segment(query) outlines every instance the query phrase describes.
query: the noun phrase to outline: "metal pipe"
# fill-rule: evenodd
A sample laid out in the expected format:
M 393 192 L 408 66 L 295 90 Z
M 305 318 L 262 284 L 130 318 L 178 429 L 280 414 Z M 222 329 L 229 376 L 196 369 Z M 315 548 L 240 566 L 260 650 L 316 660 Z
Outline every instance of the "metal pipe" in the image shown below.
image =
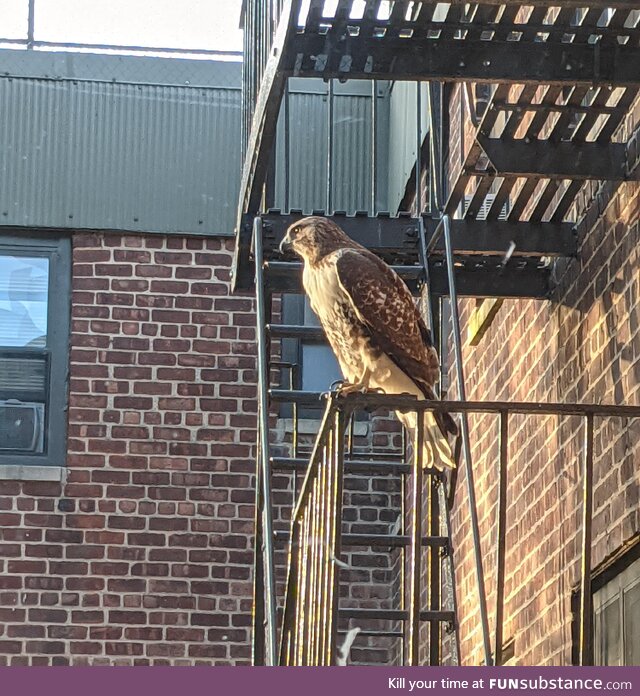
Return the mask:
M 290 102 L 289 81 L 287 77 L 285 84 L 283 111 L 284 145 L 283 170 L 284 188 L 283 207 L 284 211 L 288 213 L 290 209 L 289 191 L 290 183 Z
M 592 527 L 593 466 L 594 414 L 587 414 L 585 418 L 584 435 L 584 453 L 582 479 L 583 489 L 582 524 L 582 549 L 579 642 L 580 666 L 589 665 L 593 663 L 592 648 L 592 634 L 591 625 L 592 603 L 591 585 Z
M 463 450 L 466 466 L 466 474 L 467 492 L 473 538 L 475 566 L 485 662 L 486 665 L 491 665 L 492 661 L 489 626 L 479 526 L 478 519 L 468 420 L 467 414 L 463 413 L 461 420 L 463 440 Z M 453 330 L 456 370 L 460 400 L 466 401 L 466 393 L 462 360 L 462 347 L 455 280 L 449 216 L 445 214 L 443 221 L 451 309 Z
M 27 49 L 32 49 L 34 45 L 35 37 L 34 38 L 35 18 L 35 0 L 28 0 L 28 14 L 27 37 Z
M 440 563 L 440 548 L 432 545 L 428 548 L 429 563 L 428 567 L 429 579 L 429 608 L 433 611 L 439 611 L 442 596 L 441 585 L 442 575 Z M 428 534 L 431 539 L 440 535 L 440 514 L 437 487 L 441 485 L 435 477 L 430 476 L 428 482 L 429 501 L 428 518 Z M 442 659 L 441 648 L 441 622 L 432 621 L 429 625 L 429 665 L 434 666 L 439 665 Z
M 458 617 L 458 608 L 456 591 L 455 570 L 453 562 L 453 551 L 451 547 L 452 534 L 451 517 L 445 490 L 445 488 L 442 484 L 438 489 L 440 508 L 441 513 L 444 514 L 444 519 L 446 536 L 450 542 L 447 554 L 447 571 L 450 580 L 451 596 L 451 608 L 453 612 L 454 622 L 452 628 L 455 638 L 455 653 L 454 657 L 456 666 L 461 664 L 460 643 L 458 637 L 457 625 Z
M 375 216 L 377 212 L 377 161 L 378 157 L 377 138 L 377 84 L 376 80 L 372 80 L 371 85 L 372 89 L 371 96 L 371 215 Z
M 340 542 L 342 522 L 342 517 L 344 454 L 345 423 L 343 410 L 338 409 L 335 414 L 334 427 L 334 440 L 335 454 L 333 461 L 332 499 L 335 513 L 332 517 L 330 559 L 332 572 L 330 585 L 332 614 L 329 632 L 330 638 L 331 665 L 336 664 L 336 650 L 338 623 L 339 582 L 339 572 L 334 561 L 339 557 L 341 550 Z
M 342 397 L 352 410 L 371 408 L 388 408 L 392 410 L 417 410 L 421 411 L 434 410 L 439 412 L 468 413 L 499 413 L 505 409 L 511 414 L 582 416 L 589 414 L 596 416 L 608 416 L 624 418 L 640 418 L 640 406 L 623 406 L 612 404 L 590 404 L 543 402 L 466 401 L 456 400 L 424 400 L 406 395 L 353 394 Z M 271 389 L 270 394 L 274 402 L 292 401 L 318 405 L 322 400 L 323 392 L 291 392 L 287 390 Z
M 263 496 L 263 519 L 265 599 L 266 643 L 265 658 L 268 666 L 276 666 L 276 615 L 275 576 L 273 552 L 273 531 L 271 481 L 271 466 L 269 454 L 269 425 L 268 398 L 269 386 L 268 353 L 266 330 L 267 321 L 264 291 L 262 221 L 260 217 L 255 217 L 254 223 L 255 276 L 256 286 L 256 324 L 258 363 L 259 433 L 261 445 L 260 451 L 261 459 Z
M 439 211 L 441 198 L 440 193 L 440 185 L 439 181 L 440 175 L 440 159 L 437 152 L 437 137 L 435 123 L 435 95 L 434 93 L 435 85 L 429 81 L 428 86 L 428 107 L 430 150 L 430 186 L 431 208 L 432 212 Z
M 424 432 L 424 419 L 421 413 L 416 413 L 416 426 L 414 439 L 412 504 L 411 521 L 411 562 L 412 566 L 410 576 L 408 650 L 408 662 L 410 666 L 417 666 L 419 662 L 420 606 L 421 551 L 422 495 Z
M 416 216 L 419 220 L 422 218 L 423 206 L 423 201 L 421 181 L 422 167 L 422 139 L 421 116 L 421 83 L 416 81 L 416 153 L 415 176 L 415 190 Z
M 327 107 L 328 117 L 327 125 L 328 129 L 327 152 L 327 174 L 326 197 L 326 215 L 330 215 L 332 207 L 332 182 L 333 160 L 333 143 L 334 119 L 333 112 L 334 108 L 333 99 L 333 80 L 329 78 L 327 89 Z
M 503 637 L 504 598 L 505 566 L 506 544 L 506 521 L 507 487 L 508 439 L 508 412 L 501 410 L 499 418 L 500 429 L 499 438 L 500 455 L 499 462 L 498 491 L 498 504 L 496 546 L 496 567 L 497 571 L 496 590 L 495 637 L 494 645 L 495 665 L 502 665 Z

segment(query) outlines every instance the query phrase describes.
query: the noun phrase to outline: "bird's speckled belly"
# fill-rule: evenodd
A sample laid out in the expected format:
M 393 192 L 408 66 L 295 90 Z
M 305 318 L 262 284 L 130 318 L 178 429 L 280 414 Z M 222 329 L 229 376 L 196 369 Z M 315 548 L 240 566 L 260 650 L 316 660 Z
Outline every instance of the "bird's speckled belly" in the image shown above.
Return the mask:
M 344 378 L 350 382 L 356 382 L 360 380 L 366 368 L 370 369 L 379 353 L 371 344 L 368 332 L 352 306 L 348 298 L 338 283 L 334 260 L 328 260 L 320 268 L 312 269 L 304 268 L 303 283 L 312 308 L 317 315 L 338 361 Z

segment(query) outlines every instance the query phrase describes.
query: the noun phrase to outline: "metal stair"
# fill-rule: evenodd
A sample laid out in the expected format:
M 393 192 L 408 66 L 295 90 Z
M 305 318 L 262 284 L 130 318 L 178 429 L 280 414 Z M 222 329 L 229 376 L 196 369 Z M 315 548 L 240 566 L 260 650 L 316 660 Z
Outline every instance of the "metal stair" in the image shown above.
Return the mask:
M 500 415 L 500 491 L 506 486 L 506 445 L 510 407 L 521 413 L 545 412 L 545 405 L 470 404 L 466 403 L 457 296 L 547 298 L 553 261 L 577 254 L 577 230 L 573 204 L 589 192 L 588 181 L 619 183 L 640 178 L 638 132 L 621 140 L 620 129 L 640 87 L 640 12 L 625 0 L 532 0 L 525 5 L 488 0 L 480 3 L 391 2 L 388 16 L 382 15 L 380 0 L 365 0 L 363 14 L 357 15 L 354 0 L 339 0 L 329 12 L 324 0 L 277 0 L 268 3 L 245 1 L 244 141 L 245 155 L 238 210 L 234 286 L 238 290 L 256 289 L 257 307 L 259 407 L 254 615 L 254 664 L 336 664 L 341 643 L 355 625 L 362 629 L 355 640 L 396 641 L 396 661 L 403 664 L 459 663 L 453 565 L 447 498 L 456 480 L 445 482 L 440 472 L 424 470 L 406 447 L 390 456 L 352 450 L 352 409 L 384 405 L 393 410 L 393 399 L 339 399 L 302 391 L 293 364 L 285 364 L 277 350 L 280 340 L 320 341 L 320 329 L 280 323 L 278 299 L 282 293 L 301 293 L 301 265 L 276 253 L 286 228 L 302 216 L 302 210 L 265 210 L 270 199 L 269 164 L 274 148 L 277 117 L 289 77 L 321 77 L 329 82 L 328 97 L 331 101 L 332 81 L 349 79 L 429 81 L 428 104 L 422 105 L 419 87 L 416 92 L 418 125 L 423 105 L 429 113 L 428 135 L 417 125 L 416 163 L 403 200 L 413 200 L 414 214 L 347 215 L 331 209 L 331 183 L 327 185 L 326 211 L 347 233 L 393 266 L 415 295 L 427 294 L 428 324 L 438 334 L 440 297 L 450 297 L 462 432 L 461 445 L 470 514 L 485 665 L 501 661 L 504 570 L 504 499 L 499 512 L 495 638 L 491 647 L 476 507 L 467 411 L 490 412 Z M 345 528 L 342 494 L 346 475 L 396 475 L 402 487 L 399 527 L 395 534 L 361 534 Z M 340 557 L 352 546 L 400 553 L 398 607 L 348 606 L 340 579 L 348 571 Z M 470 147 L 455 171 L 448 171 L 443 144 L 448 138 L 447 87 L 438 83 L 479 82 L 490 86 L 488 102 L 476 128 Z M 581 603 L 581 663 L 589 661 L 590 499 L 586 494 Z M 273 479 L 290 475 L 294 491 L 292 529 L 274 531 Z M 289 457 L 274 449 L 269 438 L 274 414 L 281 404 L 291 405 L 294 427 Z M 324 421 L 311 451 L 300 446 L 297 409 L 310 405 L 324 409 Z M 552 413 L 584 415 L 586 438 L 584 485 L 589 490 L 594 412 L 584 407 L 555 405 Z M 273 558 L 289 549 L 285 588 Z M 424 200 L 424 148 L 428 149 L 429 206 Z M 403 404 L 411 409 L 440 407 L 413 402 Z

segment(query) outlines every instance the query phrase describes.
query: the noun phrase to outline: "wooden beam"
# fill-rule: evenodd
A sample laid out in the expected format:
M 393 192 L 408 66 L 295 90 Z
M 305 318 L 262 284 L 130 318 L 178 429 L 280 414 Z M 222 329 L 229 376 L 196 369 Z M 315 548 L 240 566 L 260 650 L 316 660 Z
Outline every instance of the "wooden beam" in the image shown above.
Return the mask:
M 564 85 L 606 85 L 640 87 L 640 47 L 615 44 L 610 45 L 539 42 L 452 40 L 420 38 L 404 39 L 378 39 L 362 42 L 352 40 L 348 42 L 315 34 L 300 34 L 293 37 L 292 59 L 288 64 L 289 74 L 294 76 L 348 79 L 398 79 L 412 81 L 466 81 L 516 83 L 546 83 Z M 337 67 L 327 70 L 327 64 Z
M 487 175 L 536 177 L 555 179 L 592 180 L 614 181 L 640 180 L 640 171 L 627 172 L 627 146 L 623 143 L 599 143 L 595 142 L 581 143 L 566 142 L 554 143 L 542 140 L 534 140 L 528 143 L 523 140 L 502 141 L 479 135 L 478 140 L 496 171 Z M 469 170 L 466 174 L 482 176 L 483 171 Z

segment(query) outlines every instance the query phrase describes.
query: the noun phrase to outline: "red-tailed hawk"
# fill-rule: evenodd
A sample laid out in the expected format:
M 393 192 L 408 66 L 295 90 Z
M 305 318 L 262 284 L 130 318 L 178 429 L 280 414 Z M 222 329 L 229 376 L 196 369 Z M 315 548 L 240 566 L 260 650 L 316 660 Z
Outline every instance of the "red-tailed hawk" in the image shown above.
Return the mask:
M 325 218 L 313 216 L 302 219 L 290 227 L 280 245 L 281 253 L 291 250 L 304 260 L 303 286 L 327 336 L 347 384 L 345 391 L 360 389 L 378 389 L 388 394 L 409 393 L 421 399 L 436 399 L 433 388 L 439 376 L 439 362 L 430 334 L 417 309 L 410 292 L 400 277 L 377 256 L 352 240 L 336 224 Z M 450 415 L 424 412 L 425 444 L 423 466 L 455 467 L 447 433 L 456 434 L 458 429 Z M 411 432 L 416 428 L 416 414 L 397 412 L 398 418 Z

